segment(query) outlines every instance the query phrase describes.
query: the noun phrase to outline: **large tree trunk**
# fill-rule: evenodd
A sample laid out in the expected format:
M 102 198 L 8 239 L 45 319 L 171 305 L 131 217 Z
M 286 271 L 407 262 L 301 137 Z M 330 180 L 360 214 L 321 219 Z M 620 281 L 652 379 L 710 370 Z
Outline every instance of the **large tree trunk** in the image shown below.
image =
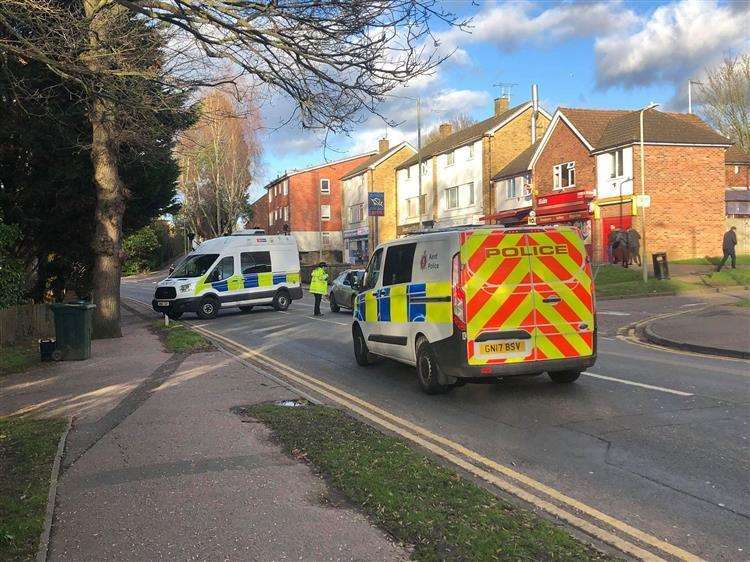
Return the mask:
M 115 116 L 111 102 L 98 97 L 96 92 L 92 92 L 89 118 L 92 129 L 92 143 L 91 156 L 97 193 L 95 213 L 96 228 L 92 248 L 94 253 L 93 296 L 96 307 L 93 316 L 93 336 L 99 338 L 120 337 L 120 292 L 122 221 L 124 210 L 124 189 L 118 168 L 118 142 L 116 133 Z M 107 3 L 96 0 L 84 0 L 86 14 L 90 21 L 89 43 L 91 48 L 90 67 L 99 71 L 100 59 L 97 55 L 101 45 L 108 32 L 109 16 Z

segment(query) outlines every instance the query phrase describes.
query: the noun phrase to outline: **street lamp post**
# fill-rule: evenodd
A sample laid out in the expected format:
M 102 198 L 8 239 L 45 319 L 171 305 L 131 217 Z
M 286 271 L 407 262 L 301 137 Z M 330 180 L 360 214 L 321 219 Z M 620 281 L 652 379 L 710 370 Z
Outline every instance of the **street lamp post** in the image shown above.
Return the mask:
M 643 282 L 646 283 L 648 276 L 647 268 L 646 237 L 646 219 L 645 196 L 645 164 L 644 141 L 644 111 L 657 107 L 660 104 L 652 103 L 641 109 L 639 117 L 640 125 L 640 168 L 641 190 L 641 201 L 642 219 L 641 229 L 642 247 L 642 266 Z

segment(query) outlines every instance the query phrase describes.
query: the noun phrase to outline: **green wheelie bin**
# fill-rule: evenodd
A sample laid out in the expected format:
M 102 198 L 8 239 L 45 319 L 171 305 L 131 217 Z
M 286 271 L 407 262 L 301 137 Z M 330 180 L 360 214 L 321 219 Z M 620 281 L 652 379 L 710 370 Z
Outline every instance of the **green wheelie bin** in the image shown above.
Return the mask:
M 51 305 L 54 317 L 56 340 L 56 347 L 53 357 L 57 360 L 84 360 L 91 357 L 91 338 L 92 312 L 96 305 L 83 301 L 76 301 L 68 303 L 55 303 Z

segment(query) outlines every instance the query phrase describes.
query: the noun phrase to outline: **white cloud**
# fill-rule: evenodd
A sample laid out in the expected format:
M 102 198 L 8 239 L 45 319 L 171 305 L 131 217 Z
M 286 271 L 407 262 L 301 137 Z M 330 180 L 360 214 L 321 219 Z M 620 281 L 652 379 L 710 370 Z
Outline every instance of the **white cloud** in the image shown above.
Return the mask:
M 680 83 L 701 72 L 704 67 L 715 62 L 725 54 L 734 51 L 747 51 L 750 47 L 750 4 L 741 2 L 727 5 L 720 4 L 714 0 L 682 0 L 658 8 L 635 30 L 629 33 L 616 33 L 597 39 L 595 48 L 597 60 L 597 82 L 600 87 L 619 85 L 630 87 L 647 85 L 659 82 L 671 82 Z
M 473 18 L 473 28 L 468 32 L 455 28 L 438 35 L 439 41 L 451 47 L 476 42 L 489 43 L 504 51 L 513 51 L 527 43 L 538 44 L 594 35 L 604 35 L 630 27 L 637 22 L 637 17 L 632 10 L 624 8 L 620 0 L 609 2 L 577 3 L 564 3 L 542 11 L 538 11 L 538 5 L 530 2 L 516 2 L 490 3 Z

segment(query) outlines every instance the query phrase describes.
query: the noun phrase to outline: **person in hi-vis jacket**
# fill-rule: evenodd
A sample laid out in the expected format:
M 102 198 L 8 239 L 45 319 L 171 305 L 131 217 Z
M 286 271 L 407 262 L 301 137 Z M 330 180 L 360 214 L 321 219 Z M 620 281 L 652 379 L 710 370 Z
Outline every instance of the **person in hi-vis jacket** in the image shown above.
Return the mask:
M 322 316 L 320 309 L 321 297 L 328 292 L 328 273 L 326 272 L 327 264 L 324 262 L 320 262 L 316 268 L 312 271 L 311 276 L 310 291 L 314 296 L 315 300 L 314 315 L 317 316 Z

